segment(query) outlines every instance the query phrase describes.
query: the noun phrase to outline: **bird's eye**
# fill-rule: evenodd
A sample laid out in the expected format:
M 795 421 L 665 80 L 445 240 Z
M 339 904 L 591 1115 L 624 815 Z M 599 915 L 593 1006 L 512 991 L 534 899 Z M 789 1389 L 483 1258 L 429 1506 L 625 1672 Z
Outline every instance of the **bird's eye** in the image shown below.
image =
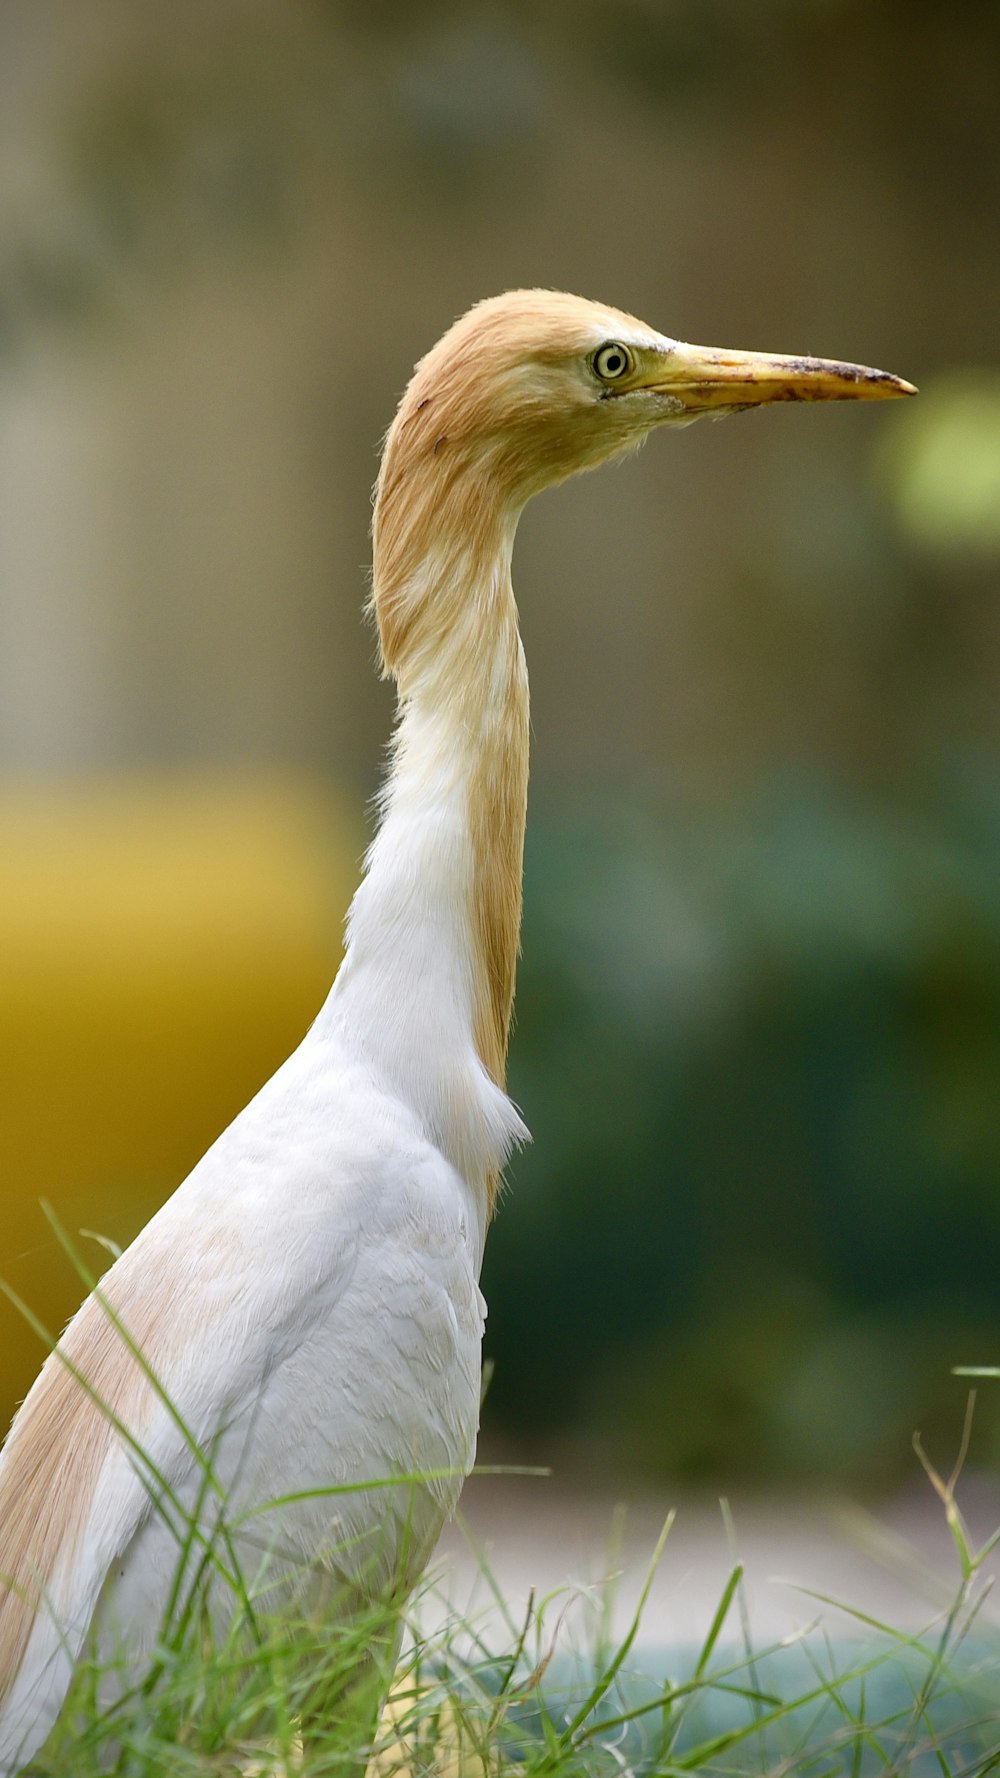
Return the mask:
M 600 379 L 607 382 L 619 380 L 632 369 L 632 357 L 627 347 L 617 342 L 608 342 L 598 349 L 593 360 L 593 367 L 596 374 Z

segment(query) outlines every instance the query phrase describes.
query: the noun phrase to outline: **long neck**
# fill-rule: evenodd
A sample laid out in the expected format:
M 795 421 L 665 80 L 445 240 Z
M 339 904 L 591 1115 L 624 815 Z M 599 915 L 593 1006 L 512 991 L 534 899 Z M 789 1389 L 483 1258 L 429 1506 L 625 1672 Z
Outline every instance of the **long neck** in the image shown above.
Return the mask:
M 405 583 L 381 570 L 376 546 L 374 603 L 389 669 L 398 681 L 399 703 L 390 770 L 381 797 L 381 820 L 350 915 L 345 959 L 327 1007 L 341 1031 L 423 1121 L 431 1137 L 467 1176 L 481 1181 L 489 1200 L 512 1143 L 527 1134 L 503 1090 L 520 930 L 522 862 L 528 774 L 528 685 L 510 579 L 512 520 L 472 546 L 446 551 L 429 538 L 423 552 L 406 552 Z

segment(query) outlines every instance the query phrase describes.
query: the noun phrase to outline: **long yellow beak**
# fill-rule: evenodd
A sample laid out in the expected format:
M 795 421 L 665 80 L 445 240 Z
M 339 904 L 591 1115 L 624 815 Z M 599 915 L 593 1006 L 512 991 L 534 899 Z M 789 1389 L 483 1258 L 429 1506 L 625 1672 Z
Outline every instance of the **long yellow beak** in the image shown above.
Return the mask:
M 678 398 L 692 413 L 716 408 L 729 410 L 780 401 L 809 401 L 850 399 L 889 399 L 918 393 L 912 383 L 880 370 L 834 360 L 703 348 L 679 342 L 641 385 Z

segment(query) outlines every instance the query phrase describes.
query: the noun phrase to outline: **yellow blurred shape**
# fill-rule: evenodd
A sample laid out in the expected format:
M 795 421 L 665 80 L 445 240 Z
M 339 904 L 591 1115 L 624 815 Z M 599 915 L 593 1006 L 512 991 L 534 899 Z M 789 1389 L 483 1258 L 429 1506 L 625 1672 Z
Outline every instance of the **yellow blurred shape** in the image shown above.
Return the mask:
M 490 1778 L 491 1772 L 500 1773 L 500 1758 L 489 1758 L 482 1744 L 484 1726 L 478 1723 L 475 1731 L 456 1707 L 456 1700 L 445 1694 L 431 1712 L 417 1695 L 431 1690 L 434 1682 L 416 1688 L 411 1674 L 398 1679 L 383 1707 L 375 1745 L 364 1778 Z
M 125 1243 L 303 1034 L 324 996 L 340 959 L 342 920 L 357 877 L 362 841 L 360 815 L 328 786 L 304 778 L 189 776 L 0 785 L 0 1119 L 4 1173 L 0 1188 L 0 1273 L 51 1329 L 58 1329 L 84 1292 L 38 1206 L 46 1198 L 75 1242 L 82 1226 Z M 8 1417 L 38 1365 L 43 1349 L 12 1307 L 0 1302 L 0 1418 Z M 88 1265 L 100 1271 L 108 1260 L 92 1243 L 78 1243 Z
M 429 1709 L 426 1695 L 441 1691 L 435 1680 L 417 1687 L 411 1674 L 399 1676 L 382 1708 L 374 1745 L 363 1778 L 495 1778 L 503 1767 L 499 1756 L 488 1757 L 481 1744 L 481 1734 L 475 1734 L 456 1707 L 455 1700 L 445 1694 Z M 291 1778 L 302 1769 L 302 1745 L 296 1736 L 292 1763 L 280 1763 L 276 1750 L 270 1746 L 261 1757 L 252 1757 L 239 1765 L 242 1778 Z
M 1000 373 L 991 368 L 957 370 L 937 377 L 922 387 L 920 401 L 886 428 L 878 462 L 902 528 L 914 544 L 936 552 L 995 560 L 1000 554 Z

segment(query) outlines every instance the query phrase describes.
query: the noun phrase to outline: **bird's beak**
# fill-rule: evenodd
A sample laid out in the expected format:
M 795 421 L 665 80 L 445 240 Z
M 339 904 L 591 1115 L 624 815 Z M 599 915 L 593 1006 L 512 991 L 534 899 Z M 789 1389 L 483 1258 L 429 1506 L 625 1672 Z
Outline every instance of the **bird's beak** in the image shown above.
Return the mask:
M 639 378 L 639 386 L 677 399 L 693 415 L 703 411 L 736 409 L 780 401 L 808 401 L 849 399 L 886 399 L 916 394 L 914 385 L 881 370 L 833 360 L 704 348 L 677 341 L 647 377 Z

